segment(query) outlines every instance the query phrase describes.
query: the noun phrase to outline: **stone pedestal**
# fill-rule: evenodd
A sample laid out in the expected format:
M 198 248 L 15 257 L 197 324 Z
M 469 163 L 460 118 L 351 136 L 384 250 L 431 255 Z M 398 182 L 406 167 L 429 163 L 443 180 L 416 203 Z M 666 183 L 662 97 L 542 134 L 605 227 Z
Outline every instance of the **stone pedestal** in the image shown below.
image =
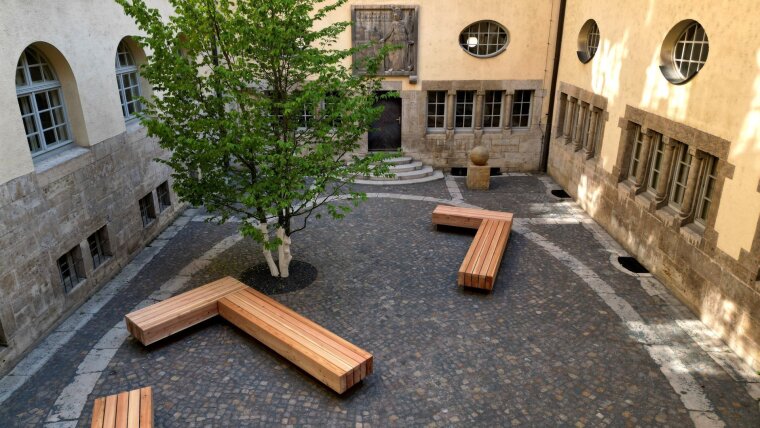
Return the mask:
M 488 190 L 490 185 L 490 167 L 487 165 L 481 166 L 470 164 L 467 169 L 466 184 L 468 189 L 473 190 Z

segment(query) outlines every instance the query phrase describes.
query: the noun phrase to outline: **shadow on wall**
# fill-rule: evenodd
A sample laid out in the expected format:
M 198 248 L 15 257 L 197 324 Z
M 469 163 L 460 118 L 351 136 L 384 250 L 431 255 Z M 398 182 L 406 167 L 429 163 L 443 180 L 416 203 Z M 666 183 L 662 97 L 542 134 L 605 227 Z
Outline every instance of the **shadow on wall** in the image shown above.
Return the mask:
M 591 74 L 591 87 L 594 93 L 602 95 L 607 98 L 610 104 L 614 104 L 620 93 L 621 81 L 621 73 L 623 65 L 623 60 L 627 58 L 629 52 L 627 47 L 629 36 L 629 30 L 627 29 L 620 41 L 614 43 L 606 38 L 601 40 L 598 50 L 592 63 Z

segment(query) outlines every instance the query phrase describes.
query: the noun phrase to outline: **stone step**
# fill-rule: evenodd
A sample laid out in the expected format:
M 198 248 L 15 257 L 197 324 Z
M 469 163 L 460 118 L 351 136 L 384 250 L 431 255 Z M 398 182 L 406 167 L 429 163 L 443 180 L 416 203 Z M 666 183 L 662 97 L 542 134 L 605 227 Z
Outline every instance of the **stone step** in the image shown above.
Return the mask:
M 378 178 L 371 180 L 358 179 L 354 182 L 357 184 L 372 185 L 387 186 L 400 185 L 404 185 L 410 183 L 420 183 L 433 181 L 440 180 L 444 179 L 444 175 L 442 171 L 438 170 L 434 170 L 432 174 L 421 178 L 415 179 L 400 180 L 398 179 L 390 179 L 382 180 Z
M 421 169 L 423 166 L 422 162 L 419 161 L 415 161 L 410 163 L 393 165 L 389 167 L 389 172 L 395 173 L 395 174 L 412 171 Z
M 367 177 L 365 178 L 374 181 L 378 181 L 395 180 L 399 181 L 417 179 L 423 178 L 432 175 L 434 171 L 431 166 L 424 166 L 422 168 L 410 171 L 395 173 L 395 177 L 391 178 L 381 176 L 377 177 L 375 176 Z
M 405 164 L 413 162 L 413 158 L 406 156 L 402 156 L 404 157 L 396 157 L 390 158 L 385 160 L 385 163 L 392 165 L 396 165 Z

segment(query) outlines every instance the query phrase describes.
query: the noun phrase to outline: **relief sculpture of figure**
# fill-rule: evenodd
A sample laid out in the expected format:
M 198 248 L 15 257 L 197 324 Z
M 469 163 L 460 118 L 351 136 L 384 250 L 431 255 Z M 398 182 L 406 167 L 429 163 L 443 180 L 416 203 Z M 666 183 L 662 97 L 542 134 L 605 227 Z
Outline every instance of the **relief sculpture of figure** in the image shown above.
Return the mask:
M 414 43 L 411 39 L 409 31 L 406 24 L 403 20 L 401 8 L 395 7 L 392 9 L 393 19 L 389 32 L 385 36 L 380 39 L 380 43 L 386 43 L 395 46 L 399 46 L 399 48 L 389 53 L 384 60 L 384 71 L 409 71 L 413 69 L 410 59 L 410 51 Z

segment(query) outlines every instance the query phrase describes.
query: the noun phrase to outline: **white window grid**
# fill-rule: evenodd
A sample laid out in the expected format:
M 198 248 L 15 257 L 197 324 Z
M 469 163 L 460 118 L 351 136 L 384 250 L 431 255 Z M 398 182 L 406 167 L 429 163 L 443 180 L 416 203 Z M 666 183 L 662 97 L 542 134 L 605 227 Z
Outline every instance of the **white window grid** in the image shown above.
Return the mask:
M 427 95 L 427 128 L 432 129 L 443 129 L 445 126 L 445 119 L 446 101 L 447 91 L 429 91 Z
M 116 72 L 116 77 L 122 108 L 123 115 L 126 121 L 136 118 L 138 113 L 142 110 L 142 104 L 139 97 L 141 96 L 140 80 L 138 68 L 130 51 L 126 43 L 123 41 L 119 43 L 115 60 Z
M 148 226 L 155 218 L 155 209 L 154 207 L 152 193 L 150 193 L 139 200 L 140 216 L 141 214 L 142 223 L 144 227 Z
M 30 47 L 23 52 L 17 64 L 15 81 L 17 98 L 30 151 L 34 157 L 72 142 L 71 135 L 65 103 L 63 97 L 61 86 L 47 60 L 40 52 Z
M 159 203 L 159 210 L 162 212 L 167 208 L 171 206 L 171 202 L 170 193 L 168 182 L 165 182 L 158 186 L 156 190 Z
M 499 128 L 501 125 L 501 116 L 503 92 L 501 91 L 486 91 L 484 103 L 483 122 L 483 128 Z
M 600 34 L 598 26 L 595 21 L 594 21 L 589 29 L 587 40 L 587 50 L 590 58 L 594 56 L 598 49 L 599 44 L 600 40 Z
M 651 143 L 653 148 L 652 153 L 652 157 L 650 165 L 650 171 L 647 183 L 647 190 L 651 193 L 656 193 L 659 182 L 662 178 L 662 166 L 664 155 L 665 144 L 660 135 L 655 133 Z
M 677 156 L 671 191 L 670 199 L 669 201 L 670 205 L 676 208 L 680 208 L 686 191 L 689 172 L 692 161 L 692 156 L 688 151 L 688 146 L 682 143 L 678 143 Z
M 700 191 L 698 204 L 695 217 L 696 222 L 702 225 L 706 224 L 710 208 L 713 202 L 713 196 L 715 185 L 717 181 L 717 159 L 713 156 L 708 156 L 705 167 L 704 179 Z
M 71 250 L 59 258 L 57 262 L 62 283 L 65 293 L 68 293 L 80 283 L 85 277 L 77 265 L 76 248 Z
M 93 267 L 94 269 L 98 267 L 105 261 L 107 257 L 105 251 L 103 247 L 103 243 L 100 235 L 101 231 L 100 230 L 91 235 L 87 239 L 93 263 Z
M 704 65 L 708 56 L 709 48 L 708 38 L 704 29 L 699 23 L 693 22 L 683 31 L 679 37 L 673 52 L 673 59 L 676 70 L 683 80 L 687 80 L 697 73 Z
M 506 29 L 498 23 L 491 21 L 480 21 L 471 25 L 460 33 L 459 41 L 462 48 L 469 53 L 477 57 L 490 57 L 496 55 L 505 49 L 508 42 L 508 35 Z M 469 46 L 469 39 L 473 37 L 477 38 L 478 43 L 474 46 Z
M 455 125 L 456 128 L 473 128 L 473 111 L 475 91 L 457 91 L 456 96 Z
M 631 156 L 631 159 L 629 167 L 629 177 L 635 178 L 638 167 L 641 160 L 641 153 L 643 146 L 643 138 L 644 136 L 641 130 L 641 127 L 637 125 Z
M 511 121 L 512 128 L 526 128 L 530 126 L 531 103 L 533 90 L 515 90 L 512 108 L 512 114 Z
M 314 107 L 307 104 L 304 104 L 302 107 L 298 120 L 299 120 L 299 127 L 302 129 L 308 129 L 311 127 L 315 114 L 314 115 L 315 110 Z

